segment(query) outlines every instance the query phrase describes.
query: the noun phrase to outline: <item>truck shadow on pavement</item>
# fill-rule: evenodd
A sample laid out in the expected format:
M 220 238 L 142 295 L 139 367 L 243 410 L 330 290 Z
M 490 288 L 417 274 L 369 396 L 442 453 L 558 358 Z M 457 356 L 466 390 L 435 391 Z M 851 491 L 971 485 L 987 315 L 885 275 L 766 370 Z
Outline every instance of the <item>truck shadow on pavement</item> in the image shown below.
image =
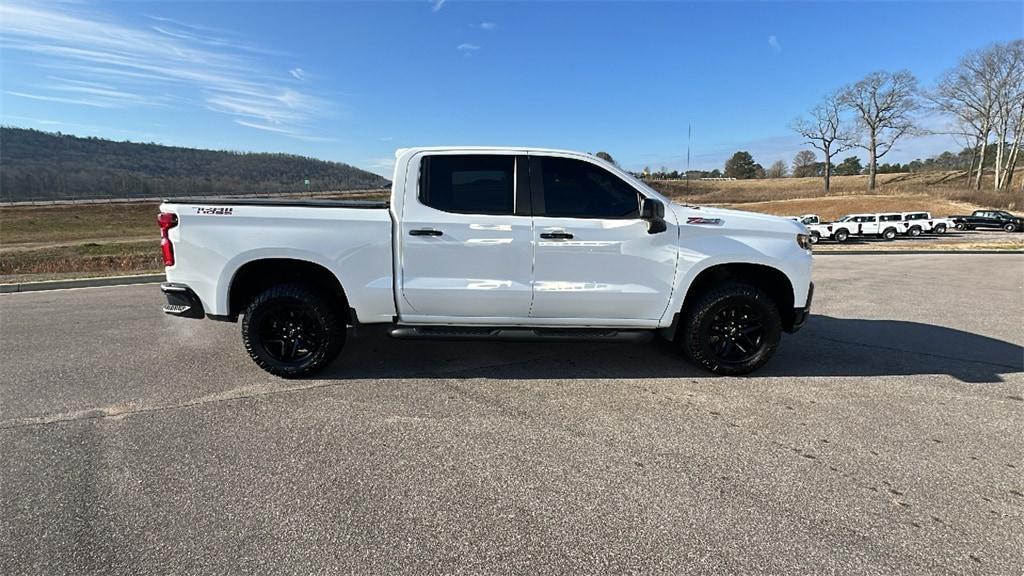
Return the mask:
M 338 361 L 318 376 L 327 379 L 478 378 L 525 379 L 578 379 L 695 378 L 716 377 L 688 363 L 672 344 L 658 338 L 642 344 L 473 341 L 407 341 L 391 339 L 378 327 L 362 327 L 358 336 L 350 340 Z M 850 319 L 813 315 L 798 334 L 784 336 L 778 353 L 767 365 L 750 377 L 851 377 L 944 374 L 968 383 L 1002 383 L 1004 375 L 1024 372 L 1024 346 L 952 328 L 907 321 Z

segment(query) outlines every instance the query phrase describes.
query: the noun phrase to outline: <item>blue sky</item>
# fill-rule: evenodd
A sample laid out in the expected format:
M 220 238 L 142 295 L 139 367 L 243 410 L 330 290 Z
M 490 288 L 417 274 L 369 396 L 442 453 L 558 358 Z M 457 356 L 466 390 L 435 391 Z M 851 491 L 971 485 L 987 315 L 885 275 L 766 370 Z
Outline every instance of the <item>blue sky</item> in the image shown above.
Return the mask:
M 1024 2 L 811 3 L 519 2 L 418 1 L 414 2 L 32 2 L 4 0 L 0 5 L 0 123 L 107 138 L 221 149 L 289 152 L 345 162 L 388 175 L 395 147 L 450 144 L 543 146 L 609 152 L 628 169 L 685 167 L 687 124 L 693 126 L 692 168 L 716 168 L 735 150 L 747 149 L 765 166 L 778 159 L 789 161 L 804 145 L 786 126 L 825 94 L 876 69 L 910 69 L 926 87 L 967 51 L 1024 36 Z M 905 161 L 961 146 L 947 135 L 906 140 L 884 160 Z M 944 121 L 930 116 L 924 123 L 940 131 Z

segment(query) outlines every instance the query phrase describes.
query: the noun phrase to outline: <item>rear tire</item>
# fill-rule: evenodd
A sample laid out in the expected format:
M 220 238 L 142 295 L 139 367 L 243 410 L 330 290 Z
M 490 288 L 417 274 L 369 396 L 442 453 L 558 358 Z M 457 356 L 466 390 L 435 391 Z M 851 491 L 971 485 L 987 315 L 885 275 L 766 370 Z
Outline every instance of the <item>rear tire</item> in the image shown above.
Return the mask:
M 913 226 L 915 227 L 911 227 L 908 231 L 909 236 L 913 237 L 917 237 L 921 235 L 922 233 L 922 229 L 917 226 Z
M 811 244 L 817 244 L 821 239 L 820 233 L 816 232 L 817 231 L 812 231 L 810 234 L 809 240 Z
M 739 283 L 727 283 L 701 295 L 696 303 L 689 307 L 684 317 L 679 342 L 683 351 L 693 363 L 718 375 L 739 375 L 751 372 L 765 364 L 775 352 L 780 341 L 782 328 L 780 315 L 776 305 L 766 293 L 752 286 Z
M 345 342 L 346 327 L 336 305 L 319 293 L 302 284 L 281 284 L 267 289 L 255 297 L 245 309 L 241 329 L 245 348 L 255 363 L 269 373 L 286 378 L 298 378 L 311 375 L 321 370 L 337 357 Z
M 881 238 L 887 241 L 895 240 L 897 233 L 895 228 L 886 228 L 880 235 Z
M 834 238 L 837 242 L 842 243 L 848 240 L 849 236 L 848 230 L 843 229 L 835 231 Z
M 933 232 L 937 234 L 945 234 L 947 230 L 947 226 L 944 224 L 938 224 L 933 228 Z

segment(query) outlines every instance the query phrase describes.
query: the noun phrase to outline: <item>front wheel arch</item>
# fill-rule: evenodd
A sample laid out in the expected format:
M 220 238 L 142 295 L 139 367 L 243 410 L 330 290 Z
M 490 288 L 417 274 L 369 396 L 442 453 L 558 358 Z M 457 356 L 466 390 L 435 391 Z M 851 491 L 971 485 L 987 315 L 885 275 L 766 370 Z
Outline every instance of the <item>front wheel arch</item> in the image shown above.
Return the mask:
M 776 305 L 781 318 L 783 331 L 791 332 L 797 319 L 794 307 L 794 289 L 789 277 L 781 270 L 763 264 L 743 263 L 725 263 L 711 266 L 699 272 L 690 283 L 678 314 L 675 329 L 667 335 L 674 339 L 678 338 L 683 319 L 689 310 L 703 295 L 717 287 L 730 282 L 737 282 L 755 287 L 768 295 Z

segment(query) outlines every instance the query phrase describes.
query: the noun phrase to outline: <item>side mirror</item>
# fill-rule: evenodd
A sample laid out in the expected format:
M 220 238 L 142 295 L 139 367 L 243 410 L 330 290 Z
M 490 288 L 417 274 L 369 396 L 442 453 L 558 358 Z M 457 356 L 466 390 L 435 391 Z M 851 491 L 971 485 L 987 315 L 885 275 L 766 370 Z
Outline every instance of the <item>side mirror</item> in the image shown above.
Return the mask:
M 645 197 L 641 199 L 640 210 L 640 217 L 649 223 L 648 231 L 650 235 L 663 232 L 668 229 L 664 220 L 665 208 L 664 204 L 658 200 Z

